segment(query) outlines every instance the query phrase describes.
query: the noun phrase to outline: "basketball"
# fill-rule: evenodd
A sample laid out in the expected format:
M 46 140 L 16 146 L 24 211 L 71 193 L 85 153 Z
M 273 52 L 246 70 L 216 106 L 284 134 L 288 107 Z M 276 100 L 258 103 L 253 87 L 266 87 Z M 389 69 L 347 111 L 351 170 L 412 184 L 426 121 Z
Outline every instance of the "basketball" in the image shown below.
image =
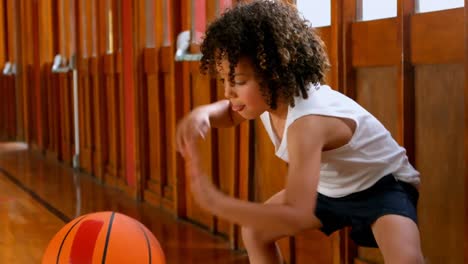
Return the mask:
M 99 263 L 118 264 L 134 263 L 165 264 L 165 259 L 164 254 L 158 241 L 154 235 L 140 222 L 126 215 L 114 212 L 97 212 L 80 216 L 68 223 L 52 238 L 47 247 L 42 259 L 43 264 L 59 263 L 76 264 L 88 263 L 90 264 Z

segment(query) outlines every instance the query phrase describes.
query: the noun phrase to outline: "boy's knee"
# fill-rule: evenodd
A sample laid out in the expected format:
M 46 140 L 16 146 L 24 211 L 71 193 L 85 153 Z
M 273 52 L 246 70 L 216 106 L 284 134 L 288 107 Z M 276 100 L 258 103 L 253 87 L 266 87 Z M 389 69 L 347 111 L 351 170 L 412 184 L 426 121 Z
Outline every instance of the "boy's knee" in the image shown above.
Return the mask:
M 258 240 L 259 232 L 251 228 L 247 227 L 241 227 L 241 232 L 242 238 L 245 244 L 249 244 L 254 241 Z
M 386 256 L 385 261 L 385 263 L 393 264 L 424 264 L 425 262 L 424 258 L 420 252 L 416 250 L 413 251 L 407 250 L 405 252 L 401 252 L 392 256 Z
M 261 231 L 247 227 L 241 227 L 241 233 L 244 244 L 248 245 L 254 243 L 256 244 L 260 243 L 264 243 L 275 242 L 273 241 L 269 241 L 271 236 L 268 235 L 266 231 Z

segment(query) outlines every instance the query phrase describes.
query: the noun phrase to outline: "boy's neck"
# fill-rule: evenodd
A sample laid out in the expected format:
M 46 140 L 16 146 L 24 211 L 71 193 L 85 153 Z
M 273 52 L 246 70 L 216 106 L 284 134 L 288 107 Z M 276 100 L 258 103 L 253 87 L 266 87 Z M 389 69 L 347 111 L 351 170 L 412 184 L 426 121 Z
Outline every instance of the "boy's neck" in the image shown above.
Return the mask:
M 278 102 L 277 104 L 277 108 L 274 110 L 270 109 L 269 112 L 271 116 L 277 119 L 281 119 L 285 120 L 287 118 L 288 110 L 288 104 L 286 104 L 283 102 Z

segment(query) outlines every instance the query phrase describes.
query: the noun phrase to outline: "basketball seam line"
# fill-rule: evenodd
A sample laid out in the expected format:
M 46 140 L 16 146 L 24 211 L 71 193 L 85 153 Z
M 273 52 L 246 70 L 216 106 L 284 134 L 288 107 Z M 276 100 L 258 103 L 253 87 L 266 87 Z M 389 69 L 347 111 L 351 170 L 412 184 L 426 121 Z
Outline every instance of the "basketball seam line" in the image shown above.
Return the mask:
M 106 236 L 106 240 L 105 242 L 103 255 L 102 262 L 103 264 L 107 261 L 106 260 L 107 249 L 110 237 L 112 226 L 114 220 L 115 212 L 112 212 L 109 223 L 109 225 Z
M 153 263 L 152 262 L 151 246 L 150 246 L 151 244 L 149 240 L 148 236 L 144 228 L 141 225 L 143 224 L 138 223 L 139 225 L 139 227 L 142 231 L 146 240 L 148 249 L 149 259 L 149 264 Z

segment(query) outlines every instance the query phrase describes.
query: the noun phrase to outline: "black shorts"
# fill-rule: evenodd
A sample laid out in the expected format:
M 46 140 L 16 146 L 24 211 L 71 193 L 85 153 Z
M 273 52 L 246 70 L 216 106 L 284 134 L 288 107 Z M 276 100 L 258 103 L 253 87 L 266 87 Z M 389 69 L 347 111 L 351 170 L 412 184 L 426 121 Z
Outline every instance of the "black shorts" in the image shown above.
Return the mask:
M 380 180 L 368 189 L 339 198 L 334 198 L 323 195 L 319 193 L 317 198 L 316 215 L 320 220 L 322 224 L 321 231 L 328 235 L 347 226 L 351 226 L 351 237 L 356 244 L 360 246 L 371 247 L 378 247 L 370 226 L 380 217 L 384 215 L 391 214 L 399 215 L 407 217 L 417 223 L 417 201 L 419 197 L 419 193 L 415 187 L 408 183 L 396 180 L 393 175 L 387 175 Z

